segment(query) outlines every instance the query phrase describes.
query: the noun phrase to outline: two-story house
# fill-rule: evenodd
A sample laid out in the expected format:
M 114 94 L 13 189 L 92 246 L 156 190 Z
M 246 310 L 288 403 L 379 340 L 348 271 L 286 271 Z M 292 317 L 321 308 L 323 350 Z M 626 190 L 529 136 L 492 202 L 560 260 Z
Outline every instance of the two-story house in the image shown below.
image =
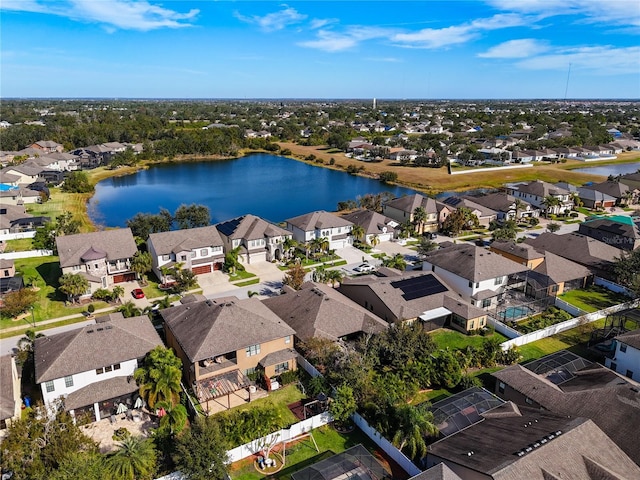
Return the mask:
M 92 420 L 98 421 L 113 414 L 120 402 L 131 407 L 138 388 L 133 378 L 133 374 L 146 354 L 154 348 L 163 344 L 154 327 L 146 315 L 124 319 L 121 313 L 115 313 L 97 318 L 95 324 L 65 332 L 37 338 L 34 345 L 35 379 L 40 386 L 45 405 L 53 405 L 58 399 L 63 398 L 64 408 L 77 418 L 86 413 Z
M 196 228 L 156 233 L 150 234 L 147 243 L 148 250 L 152 258 L 153 269 L 159 279 L 163 279 L 163 269 L 180 265 L 182 269 L 190 270 L 197 274 L 203 274 L 222 269 L 224 260 L 223 241 L 215 225 Z
M 334 249 L 343 248 L 353 243 L 350 233 L 354 223 L 336 215 L 325 211 L 316 211 L 286 220 L 286 229 L 292 234 L 294 239 L 299 242 L 305 243 L 315 239 L 325 238 L 329 243 L 329 248 Z
M 382 214 L 396 221 L 400 224 L 408 223 L 413 223 L 415 208 L 422 207 L 425 211 L 427 216 L 422 225 L 416 225 L 416 233 L 421 234 L 427 232 L 438 232 L 447 216 L 455 210 L 455 208 L 450 208 L 440 202 L 428 197 L 419 194 L 415 194 L 398 198 L 385 203 L 383 206 Z
M 374 244 L 374 239 L 378 242 L 390 241 L 394 238 L 395 228 L 399 224 L 395 221 L 375 211 L 362 209 L 351 212 L 342 216 L 345 219 L 361 227 L 364 231 L 364 238 L 359 239 L 367 243 Z
M 125 228 L 81 234 L 58 236 L 56 242 L 62 274 L 70 273 L 83 275 L 89 282 L 91 290 L 86 293 L 89 295 L 99 288 L 106 288 L 113 284 L 135 280 L 135 274 L 131 270 L 131 259 L 138 250 L 130 228 Z
M 638 381 L 640 378 L 640 328 L 620 335 L 615 337 L 615 349 L 612 357 L 605 359 L 605 366 L 631 379 Z
M 515 197 L 504 192 L 497 192 L 481 196 L 469 197 L 472 201 L 489 209 L 496 212 L 496 219 L 500 222 L 504 222 L 508 220 L 519 220 L 525 218 L 539 217 L 539 210 L 527 202 L 521 200 L 517 203 Z
M 437 250 L 428 253 L 423 260 L 423 270 L 433 272 L 445 281 L 455 292 L 472 305 L 487 309 L 496 306 L 506 291 L 517 286 L 524 287 L 524 281 L 517 275 L 527 271 L 529 268 L 483 248 L 468 244 L 450 244 Z
M 538 180 L 532 182 L 515 184 L 508 186 L 507 193 L 515 198 L 519 198 L 533 205 L 537 208 L 549 214 L 562 214 L 571 210 L 574 204 L 569 191 L 544 181 Z M 548 204 L 546 199 L 549 197 L 555 197 L 557 204 Z
M 189 303 L 159 311 L 164 321 L 167 345 L 174 349 L 183 362 L 183 375 L 188 384 L 192 386 L 202 405 L 208 409 L 225 400 L 228 408 L 232 406 L 232 394 L 235 399 L 250 400 L 252 382 L 246 376 L 261 370 L 268 379 L 289 370 L 297 370 L 297 354 L 293 349 L 293 336 L 296 332 L 256 297 L 240 300 L 234 296 L 216 299 Z
M 640 246 L 640 219 L 636 217 L 632 217 L 624 215 L 615 215 L 617 216 L 599 217 L 598 216 L 589 218 L 579 225 L 578 233 L 594 238 L 609 245 L 628 251 L 633 251 Z
M 462 208 L 466 208 L 477 218 L 480 225 L 487 227 L 489 226 L 491 222 L 497 219 L 497 212 L 494 210 L 476 202 L 474 197 L 465 197 L 467 196 L 459 197 L 454 195 L 446 198 L 443 202 L 452 210 L 456 210 Z
M 279 260 L 284 257 L 285 241 L 291 238 L 291 234 L 286 230 L 255 215 L 248 214 L 215 225 L 223 241 L 224 252 L 228 252 L 239 247 L 239 260 L 249 263 Z
M 21 397 L 20 378 L 18 374 L 14 357 L 10 355 L 2 355 L 0 358 L 0 439 L 3 435 L 7 428 L 15 421 L 21 418 L 21 408 L 22 402 Z
M 60 153 L 64 151 L 64 146 L 54 141 L 48 140 L 41 140 L 43 141 L 38 141 L 28 146 L 27 148 L 31 148 L 36 149 L 45 154 L 53 153 L 57 152 Z

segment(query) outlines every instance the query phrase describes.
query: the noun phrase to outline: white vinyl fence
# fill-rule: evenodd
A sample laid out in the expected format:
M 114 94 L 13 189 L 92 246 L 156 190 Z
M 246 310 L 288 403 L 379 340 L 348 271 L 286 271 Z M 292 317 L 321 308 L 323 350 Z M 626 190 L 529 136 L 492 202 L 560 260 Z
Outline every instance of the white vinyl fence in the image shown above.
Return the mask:
M 602 286 L 612 291 L 617 293 L 621 293 L 630 297 L 633 298 L 634 294 L 625 287 L 613 282 L 597 276 L 594 279 L 594 284 L 597 285 Z
M 510 339 L 517 338 L 523 334 L 514 329 L 506 325 L 498 320 L 494 318 L 489 316 L 487 321 L 489 326 L 490 326 L 497 332 L 505 336 Z
M 502 343 L 501 348 L 505 351 L 514 346 L 521 346 L 553 335 L 573 328 L 577 326 L 587 324 L 596 321 L 616 312 L 627 309 L 634 308 L 640 306 L 640 299 L 617 305 L 595 312 L 586 314 L 545 328 L 516 338 L 511 339 Z
M 47 256 L 52 256 L 53 252 L 50 250 L 31 250 L 29 251 L 25 251 L 4 253 L 0 254 L 0 259 L 12 259 L 29 258 Z
M 385 438 L 375 429 L 369 425 L 365 419 L 356 412 L 351 418 L 358 427 L 377 445 L 395 461 L 412 477 L 422 472 L 413 462 Z
M 3 242 L 10 240 L 22 239 L 29 238 L 33 238 L 36 233 L 35 229 L 34 231 L 29 231 L 13 233 L 0 234 L 0 243 Z
M 577 307 L 573 305 L 566 302 L 558 297 L 555 297 L 554 304 L 557 307 L 569 313 L 574 317 L 577 317 L 585 315 L 588 313 Z
M 481 173 L 493 171 L 499 171 L 511 169 L 515 169 L 528 168 L 533 167 L 533 164 L 521 164 L 517 165 L 513 165 L 496 167 L 480 167 L 475 169 L 459 170 L 457 171 L 451 168 L 450 173 L 452 175 L 456 175 L 477 173 Z

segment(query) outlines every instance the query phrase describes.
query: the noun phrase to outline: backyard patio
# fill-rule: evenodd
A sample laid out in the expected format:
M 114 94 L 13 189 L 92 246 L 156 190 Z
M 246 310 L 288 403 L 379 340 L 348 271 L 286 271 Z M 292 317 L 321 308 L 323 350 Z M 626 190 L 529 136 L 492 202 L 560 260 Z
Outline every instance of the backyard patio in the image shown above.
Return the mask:
M 158 418 L 147 413 L 141 410 L 130 410 L 121 414 L 82 426 L 81 429 L 85 434 L 99 444 L 100 453 L 107 453 L 113 451 L 117 448 L 119 441 L 113 439 L 114 433 L 121 428 L 126 428 L 129 433 L 134 437 L 148 437 L 151 430 L 158 427 Z

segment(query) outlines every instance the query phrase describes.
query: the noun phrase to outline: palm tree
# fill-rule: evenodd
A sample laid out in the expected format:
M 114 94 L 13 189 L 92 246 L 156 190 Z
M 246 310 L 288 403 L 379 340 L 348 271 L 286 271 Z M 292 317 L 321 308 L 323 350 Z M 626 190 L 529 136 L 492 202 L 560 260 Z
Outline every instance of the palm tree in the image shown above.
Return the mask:
M 163 266 L 159 267 L 159 268 L 162 278 L 162 283 L 165 284 L 167 283 L 167 277 L 172 273 L 173 269 L 172 267 Z
M 519 214 L 522 209 L 524 209 L 526 204 L 520 198 L 516 198 L 514 202 L 515 214 L 515 219 L 517 222 L 519 218 Z
M 425 440 L 425 435 L 434 436 L 438 433 L 438 429 L 433 423 L 433 414 L 426 410 L 405 404 L 395 409 L 394 415 L 395 433 L 391 442 L 401 450 L 406 447 L 408 452 L 411 457 L 422 457 L 426 454 L 427 448 Z
M 135 305 L 131 300 L 129 300 L 121 305 L 117 310 L 119 312 L 126 318 L 129 318 L 139 316 L 142 314 L 142 310 Z
M 134 377 L 139 384 L 140 382 L 139 392 L 150 408 L 154 409 L 159 402 L 169 402 L 174 405 L 178 403 L 181 389 L 181 370 L 173 365 L 164 364 L 157 368 L 153 368 L 146 372 L 142 368 L 134 371 Z
M 380 242 L 379 236 L 376 234 L 375 234 L 371 236 L 370 243 L 373 249 L 374 248 L 375 248 Z
M 360 225 L 354 224 L 351 230 L 351 234 L 353 238 L 359 242 L 361 242 L 366 232 L 365 232 L 364 228 Z
M 117 285 L 112 288 L 112 293 L 115 298 L 118 302 L 121 302 L 121 298 L 124 294 L 125 292 L 123 287 L 118 285 Z
M 131 270 L 136 273 L 137 279 L 141 281 L 143 284 L 146 283 L 145 274 L 151 271 L 152 267 L 152 260 L 151 256 L 149 252 L 142 252 L 138 251 L 133 257 L 131 263 Z
M 59 278 L 59 290 L 63 293 L 65 293 L 72 302 L 76 301 L 78 297 L 87 292 L 89 288 L 89 283 L 86 278 L 78 274 L 66 273 Z
M 433 241 L 426 237 L 421 237 L 420 242 L 417 247 L 417 251 L 420 256 L 425 256 L 426 254 L 439 248 L 439 244 Z
M 184 405 L 180 404 L 174 405 L 171 402 L 164 401 L 156 403 L 156 407 L 165 409 L 166 414 L 160 418 L 159 427 L 168 431 L 172 434 L 180 434 L 186 425 L 187 417 L 187 411 Z
M 383 261 L 384 266 L 397 269 L 402 271 L 406 270 L 407 264 L 402 254 L 398 253 L 392 257 L 386 258 Z
M 415 227 L 415 233 L 422 234 L 424 230 L 424 224 L 427 219 L 427 212 L 423 207 L 419 206 L 414 209 L 413 214 L 413 223 Z
M 329 253 L 330 243 L 328 239 L 329 238 L 323 237 L 320 240 L 320 248 L 322 253 L 326 255 Z
M 560 205 L 560 199 L 551 195 L 546 195 L 542 201 L 542 203 L 545 207 L 545 218 L 548 218 L 548 215 L 553 208 Z
M 341 270 L 333 269 L 334 270 L 330 270 L 326 271 L 326 280 L 331 282 L 332 287 L 335 287 L 335 284 L 341 282 L 344 276 L 344 275 Z
M 135 437 L 126 437 L 120 444 L 118 450 L 107 459 L 107 468 L 111 476 L 115 480 L 125 480 L 148 479 L 153 478 L 156 471 L 157 453 L 154 447 L 152 440 Z

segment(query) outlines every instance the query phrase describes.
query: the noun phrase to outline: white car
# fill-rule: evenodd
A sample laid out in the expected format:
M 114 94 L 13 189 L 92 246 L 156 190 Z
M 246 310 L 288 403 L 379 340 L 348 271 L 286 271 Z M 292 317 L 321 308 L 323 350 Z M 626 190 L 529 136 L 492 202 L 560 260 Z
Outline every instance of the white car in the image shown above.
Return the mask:
M 375 271 L 376 269 L 374 266 L 367 263 L 364 263 L 352 269 L 356 272 L 363 273 L 370 273 Z

